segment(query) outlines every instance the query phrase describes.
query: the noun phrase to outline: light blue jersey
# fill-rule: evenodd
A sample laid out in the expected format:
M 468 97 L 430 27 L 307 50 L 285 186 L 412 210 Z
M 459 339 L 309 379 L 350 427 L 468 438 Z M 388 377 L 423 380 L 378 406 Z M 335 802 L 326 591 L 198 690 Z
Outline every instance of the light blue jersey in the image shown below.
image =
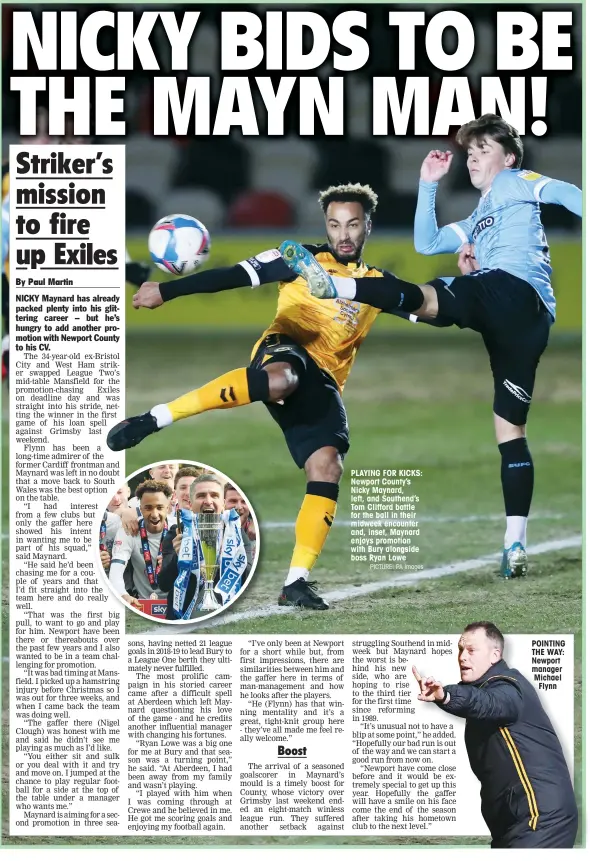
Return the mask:
M 576 186 L 547 177 L 531 171 L 519 169 L 506 169 L 496 175 L 488 192 L 482 195 L 477 208 L 469 218 L 446 226 L 439 229 L 436 222 L 435 199 L 438 183 L 420 181 L 414 228 L 415 247 L 418 252 L 428 255 L 457 252 L 464 243 L 474 243 L 476 260 L 481 270 L 501 269 L 531 284 L 551 314 L 555 319 L 555 298 L 551 285 L 551 270 L 549 250 L 540 215 L 540 203 L 559 203 L 581 218 L 582 210 L 582 193 Z

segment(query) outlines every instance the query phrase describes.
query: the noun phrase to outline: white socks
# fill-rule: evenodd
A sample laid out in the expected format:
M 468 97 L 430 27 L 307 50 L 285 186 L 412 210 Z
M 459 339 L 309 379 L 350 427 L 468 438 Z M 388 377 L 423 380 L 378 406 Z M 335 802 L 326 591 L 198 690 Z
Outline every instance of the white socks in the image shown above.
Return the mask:
M 332 276 L 333 282 L 339 297 L 351 300 L 355 299 L 356 295 L 356 286 L 355 279 L 336 276 Z
M 159 429 L 172 424 L 173 422 L 173 418 L 169 408 L 166 404 L 159 404 L 150 410 L 150 414 L 155 418 Z
M 285 586 L 290 585 L 300 578 L 302 578 L 307 581 L 310 573 L 306 568 L 300 567 L 294 567 L 290 568 L 285 581 Z
M 519 516 L 507 516 L 506 521 L 506 530 L 504 542 L 504 548 L 509 549 L 515 541 L 521 543 L 526 549 L 526 539 L 527 517 Z

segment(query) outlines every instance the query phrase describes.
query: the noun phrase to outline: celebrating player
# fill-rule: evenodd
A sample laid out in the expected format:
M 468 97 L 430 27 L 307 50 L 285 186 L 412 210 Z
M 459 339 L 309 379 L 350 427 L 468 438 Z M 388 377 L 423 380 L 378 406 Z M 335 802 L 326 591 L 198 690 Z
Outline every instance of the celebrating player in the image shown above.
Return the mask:
M 506 579 L 527 574 L 526 529 L 533 491 L 533 462 L 526 438 L 526 425 L 538 362 L 546 347 L 555 312 L 549 252 L 540 214 L 540 202 L 559 204 L 581 217 L 583 196 L 577 187 L 521 168 L 524 147 L 516 129 L 501 118 L 488 114 L 461 127 L 456 140 L 467 152 L 467 165 L 472 183 L 482 194 L 477 208 L 468 219 L 438 229 L 434 203 L 439 180 L 449 171 L 453 155 L 449 152 L 431 151 L 422 164 L 414 233 L 416 251 L 429 255 L 463 250 L 460 277 L 437 278 L 425 285 L 407 283 L 386 272 L 382 281 L 333 277 L 320 266 L 305 248 L 294 243 L 282 243 L 283 256 L 292 270 L 306 278 L 313 296 L 333 300 L 338 297 L 363 302 L 386 311 L 403 310 L 438 325 L 453 325 L 481 332 L 487 350 L 494 380 L 494 426 L 501 458 L 501 479 L 507 520 L 501 573 Z
M 107 443 L 115 451 L 133 447 L 149 435 L 178 420 L 210 410 L 232 408 L 262 400 L 282 430 L 295 464 L 306 471 L 307 491 L 295 525 L 295 548 L 279 604 L 323 610 L 329 606 L 307 579 L 323 547 L 335 515 L 343 457 L 349 446 L 348 424 L 341 393 L 359 347 L 379 313 L 376 309 L 340 298 L 326 304 L 309 295 L 305 280 L 291 271 L 275 248 L 227 268 L 215 269 L 163 284 L 147 281 L 134 296 L 134 307 L 154 308 L 177 297 L 197 293 L 211 293 L 243 286 L 280 282 L 277 316 L 254 347 L 249 367 L 233 370 L 167 404 L 156 405 L 151 411 L 122 421 L 109 432 Z M 317 264 L 341 275 L 381 279 L 382 272 L 363 263 L 362 252 L 372 226 L 371 220 L 378 198 L 370 187 L 353 184 L 327 188 L 318 199 L 325 215 L 328 244 L 306 247 Z
M 117 533 L 114 541 L 110 572 L 110 579 L 114 590 L 124 601 L 137 608 L 143 609 L 138 599 L 148 599 L 154 594 L 159 598 L 167 597 L 157 584 L 162 562 L 162 547 L 168 531 L 167 518 L 172 491 L 167 483 L 150 479 L 139 485 L 136 492 L 139 502 L 141 515 L 139 535 L 129 536 L 121 527 Z M 128 586 L 125 580 L 125 569 L 130 561 L 132 570 L 132 581 Z
M 99 535 L 100 553 L 101 562 L 105 571 L 109 570 L 111 562 L 111 554 L 116 535 L 121 526 L 121 514 L 127 507 L 130 494 L 130 488 L 126 483 L 118 489 L 109 502 L 105 511 L 101 522 Z
M 193 482 L 202 474 L 203 470 L 191 466 L 179 468 L 174 478 L 174 492 L 176 499 L 176 504 L 178 509 L 188 509 L 191 507 L 190 496 L 190 488 Z

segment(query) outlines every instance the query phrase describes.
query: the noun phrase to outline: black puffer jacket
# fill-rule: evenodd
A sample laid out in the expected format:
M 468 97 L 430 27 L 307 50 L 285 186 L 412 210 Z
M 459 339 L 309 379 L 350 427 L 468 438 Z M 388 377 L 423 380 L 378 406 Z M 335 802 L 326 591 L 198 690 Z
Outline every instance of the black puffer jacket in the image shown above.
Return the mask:
M 577 818 L 577 809 L 571 780 L 559 740 L 532 684 L 502 660 L 492 666 L 477 682 L 444 686 L 451 699 L 446 705 L 438 705 L 446 712 L 466 718 L 465 741 L 471 768 L 481 783 L 482 814 L 494 841 L 505 841 L 508 835 L 521 833 L 523 829 L 536 830 L 555 825 L 562 819 L 571 823 L 572 817 Z

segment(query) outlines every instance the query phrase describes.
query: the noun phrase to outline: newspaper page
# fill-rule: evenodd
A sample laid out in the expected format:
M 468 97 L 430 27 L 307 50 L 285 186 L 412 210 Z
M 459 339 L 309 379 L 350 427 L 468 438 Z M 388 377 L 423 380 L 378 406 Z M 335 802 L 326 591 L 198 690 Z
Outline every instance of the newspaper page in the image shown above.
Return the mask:
M 197 847 L 200 852 L 261 847 L 395 846 L 398 852 L 464 848 L 581 848 L 584 844 L 582 528 L 582 5 L 342 4 L 308 8 L 290 4 L 61 4 L 3 4 L 2 150 L 3 710 L 3 848 L 51 853 L 51 846 Z

